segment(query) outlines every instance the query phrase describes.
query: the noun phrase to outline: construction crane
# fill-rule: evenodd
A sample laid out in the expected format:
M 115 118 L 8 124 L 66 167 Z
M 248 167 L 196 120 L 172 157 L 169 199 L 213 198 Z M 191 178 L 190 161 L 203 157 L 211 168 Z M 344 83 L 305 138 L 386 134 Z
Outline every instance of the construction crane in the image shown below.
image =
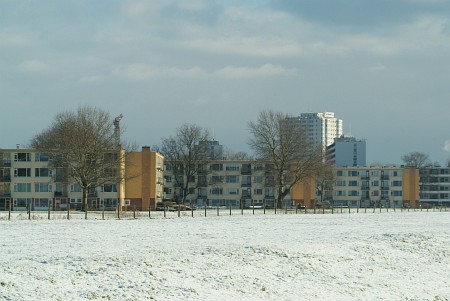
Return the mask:
M 115 129 L 114 127 L 114 132 L 117 143 L 120 145 L 120 122 L 123 117 L 123 114 L 121 114 L 116 117 L 115 118 L 113 122 Z

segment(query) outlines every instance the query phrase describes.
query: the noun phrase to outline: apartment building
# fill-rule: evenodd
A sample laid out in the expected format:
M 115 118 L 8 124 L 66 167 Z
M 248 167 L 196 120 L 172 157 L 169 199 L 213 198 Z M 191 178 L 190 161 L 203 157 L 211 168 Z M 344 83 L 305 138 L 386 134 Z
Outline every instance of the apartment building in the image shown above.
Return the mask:
M 338 138 L 335 138 L 333 143 L 326 148 L 327 157 L 329 161 L 338 167 L 345 167 L 366 166 L 366 141 L 361 139 L 357 139 L 354 137 L 346 137 L 342 136 Z
M 450 167 L 432 166 L 428 166 L 420 169 L 420 178 L 421 198 L 420 202 L 423 204 L 428 204 L 436 206 L 450 206 Z
M 332 193 L 329 196 L 330 201 L 336 206 L 365 207 L 387 207 L 391 208 L 396 207 L 413 207 L 415 208 L 419 206 L 419 170 L 415 168 L 393 167 L 336 167 L 336 178 Z
M 231 206 L 235 208 L 248 207 L 251 205 L 260 206 L 273 207 L 275 203 L 276 195 L 275 179 L 273 169 L 273 165 L 262 161 L 246 160 L 215 160 L 208 163 L 197 175 L 189 180 L 189 193 L 186 198 L 188 203 L 201 207 Z M 165 199 L 175 201 L 182 198 L 180 189 L 177 188 L 171 171 L 169 165 L 167 165 L 164 172 L 165 184 Z M 307 201 L 312 203 L 315 197 L 315 189 L 314 184 L 309 181 L 295 188 L 296 198 L 295 202 L 300 203 Z M 283 206 L 292 206 L 294 201 L 289 194 L 285 199 Z
M 303 113 L 298 117 L 296 117 L 300 123 L 302 127 L 306 130 L 311 140 L 317 144 L 325 147 L 331 145 L 334 141 L 334 139 L 343 136 L 343 120 L 336 118 L 333 112 L 319 112 L 317 113 Z
M 64 210 L 81 210 L 83 201 L 82 190 L 77 183 L 67 183 L 63 176 L 63 169 L 51 167 L 51 156 L 31 149 L 0 149 L 0 210 L 13 210 L 17 211 L 30 209 L 37 210 Z M 163 191 L 163 157 L 155 152 L 151 152 L 149 148 L 143 148 L 142 152 L 137 152 L 130 155 L 130 161 L 122 167 L 129 177 L 120 183 L 113 183 L 105 184 L 90 190 L 88 194 L 88 208 L 112 210 L 117 208 L 120 201 L 121 209 L 125 206 L 134 206 L 148 208 L 150 200 L 162 199 Z

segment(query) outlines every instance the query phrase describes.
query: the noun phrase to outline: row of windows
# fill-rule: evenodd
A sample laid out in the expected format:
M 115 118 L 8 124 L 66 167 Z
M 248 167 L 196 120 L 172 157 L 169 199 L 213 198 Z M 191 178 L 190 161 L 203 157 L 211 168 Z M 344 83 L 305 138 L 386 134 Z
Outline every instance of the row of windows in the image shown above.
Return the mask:
M 53 201 L 54 200 L 47 198 L 14 198 L 13 201 L 13 206 L 16 207 L 27 207 L 31 204 L 34 207 L 48 207 L 50 203 L 51 205 Z M 115 198 L 109 198 L 105 199 L 100 199 L 99 205 L 111 206 L 115 206 L 117 203 L 117 199 Z M 76 204 L 80 204 L 82 203 L 82 199 L 80 198 L 71 198 L 69 203 Z
M 13 173 L 14 177 L 32 177 L 31 168 L 14 168 Z M 34 176 L 37 177 L 51 177 L 53 173 L 53 170 L 49 168 L 35 168 L 34 171 Z
M 392 176 L 397 177 L 402 176 L 402 171 L 395 171 L 381 170 L 365 171 L 349 170 L 345 171 L 343 170 L 340 170 L 336 171 L 337 176 L 343 176 L 356 177 L 363 176 L 367 177 L 372 176 L 372 177 L 387 176 Z
M 34 184 L 34 192 L 52 192 L 53 187 L 51 183 L 43 182 L 37 182 L 35 183 Z M 31 192 L 32 183 L 14 183 L 14 192 Z M 101 188 L 101 192 L 117 192 L 117 185 L 115 184 L 104 184 Z M 82 192 L 80 185 L 76 184 L 72 184 L 70 190 L 72 192 Z M 57 185 L 57 190 L 60 191 L 58 188 L 61 185 Z
M 402 181 L 380 181 L 376 180 L 371 182 L 367 181 L 359 181 L 351 180 L 347 181 L 343 180 L 339 180 L 335 182 L 335 186 L 360 186 L 368 188 L 369 187 L 388 187 L 390 186 L 397 187 L 401 187 L 402 185 Z M 369 183 L 372 184 L 369 186 Z
M 338 190 L 336 191 L 335 192 L 335 196 L 359 196 L 361 195 L 361 191 L 357 190 Z M 387 195 L 388 194 L 378 191 L 373 191 L 369 194 L 372 196 L 377 196 L 386 197 Z M 393 196 L 402 196 L 402 191 L 400 190 L 393 190 L 395 191 L 390 191 L 390 195 Z

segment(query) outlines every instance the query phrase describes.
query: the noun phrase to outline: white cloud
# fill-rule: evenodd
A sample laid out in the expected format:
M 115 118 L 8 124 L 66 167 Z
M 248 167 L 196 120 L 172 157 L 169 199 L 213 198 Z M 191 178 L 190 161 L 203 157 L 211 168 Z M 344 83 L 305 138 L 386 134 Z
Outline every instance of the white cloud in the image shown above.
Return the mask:
M 183 69 L 174 67 L 168 68 L 162 68 L 145 64 L 133 64 L 131 65 L 117 69 L 113 73 L 116 75 L 121 76 L 127 78 L 131 80 L 148 80 L 157 78 L 162 77 L 190 77 L 201 76 L 205 74 L 204 70 L 196 66 L 188 69 Z
M 26 61 L 21 63 L 18 67 L 20 71 L 31 73 L 43 73 L 47 72 L 51 70 L 51 67 L 46 63 L 40 60 L 29 60 L 31 61 Z
M 378 64 L 374 65 L 368 68 L 369 71 L 374 72 L 380 72 L 385 70 L 388 68 L 385 65 L 381 64 Z
M 450 140 L 446 140 L 444 143 L 444 145 L 443 150 L 450 153 Z
M 261 77 L 282 76 L 290 76 L 298 74 L 296 69 L 288 69 L 281 66 L 274 65 L 270 64 L 266 64 L 258 68 L 243 67 L 231 66 L 226 67 L 216 71 L 215 75 L 226 78 L 230 79 L 243 78 Z

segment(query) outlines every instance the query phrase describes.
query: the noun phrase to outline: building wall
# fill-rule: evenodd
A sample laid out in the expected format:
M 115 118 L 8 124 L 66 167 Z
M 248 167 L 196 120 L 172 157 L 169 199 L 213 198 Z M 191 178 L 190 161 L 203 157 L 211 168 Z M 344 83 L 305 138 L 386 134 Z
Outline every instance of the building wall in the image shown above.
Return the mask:
M 140 210 L 148 210 L 148 208 L 155 208 L 157 202 L 162 202 L 163 192 L 163 156 L 157 152 L 151 150 L 150 147 L 143 147 L 141 152 L 133 152 L 128 154 L 129 158 L 128 159 L 129 161 L 126 166 L 125 199 L 130 200 L 130 206 L 135 207 Z
M 339 167 L 343 167 L 366 166 L 366 141 L 357 139 L 352 137 L 342 137 L 344 136 L 334 139 L 334 143 L 327 147 L 327 155 L 330 161 Z
M 443 167 L 439 166 L 428 166 L 420 169 L 420 176 L 421 196 L 420 203 L 441 206 L 450 206 L 450 166 Z

